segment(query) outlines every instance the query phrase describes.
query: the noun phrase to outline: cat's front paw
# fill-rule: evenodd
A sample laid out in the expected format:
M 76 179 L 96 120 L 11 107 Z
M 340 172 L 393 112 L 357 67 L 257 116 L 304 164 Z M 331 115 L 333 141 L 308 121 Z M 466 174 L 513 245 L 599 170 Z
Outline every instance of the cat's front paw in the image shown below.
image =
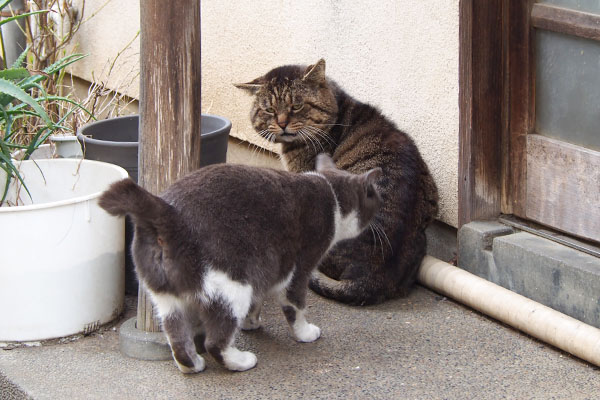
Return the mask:
M 294 332 L 295 338 L 296 336 L 297 341 L 307 343 L 316 341 L 320 337 L 321 333 L 320 328 L 315 325 L 308 323 L 306 323 L 301 326 L 295 327 Z
M 188 367 L 182 364 L 180 364 L 175 358 L 175 362 L 180 371 L 185 374 L 191 374 L 200 372 L 204 370 L 205 368 L 205 361 L 200 355 L 196 354 L 192 361 L 194 365 L 193 367 Z
M 257 362 L 257 357 L 253 353 L 246 351 L 241 351 L 232 347 L 223 352 L 223 360 L 225 365 L 227 369 L 234 371 L 239 371 L 239 372 L 248 370 L 256 366 Z

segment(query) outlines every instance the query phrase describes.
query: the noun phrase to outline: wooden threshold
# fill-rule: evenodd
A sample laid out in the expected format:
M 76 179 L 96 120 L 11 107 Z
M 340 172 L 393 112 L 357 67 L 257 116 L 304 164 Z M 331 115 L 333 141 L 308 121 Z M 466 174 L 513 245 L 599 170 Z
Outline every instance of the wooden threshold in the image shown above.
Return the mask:
M 532 221 L 524 220 L 511 215 L 503 215 L 499 218 L 499 222 L 515 228 L 544 238 L 585 253 L 596 257 L 600 258 L 600 249 L 599 244 L 577 239 L 542 225 L 536 223 Z

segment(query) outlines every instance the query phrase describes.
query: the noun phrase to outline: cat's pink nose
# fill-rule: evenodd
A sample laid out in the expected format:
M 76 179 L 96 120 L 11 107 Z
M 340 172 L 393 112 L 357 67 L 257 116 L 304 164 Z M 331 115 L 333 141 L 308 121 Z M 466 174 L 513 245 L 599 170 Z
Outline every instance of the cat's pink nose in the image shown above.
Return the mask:
M 283 130 L 287 125 L 287 121 L 278 121 L 277 123 Z

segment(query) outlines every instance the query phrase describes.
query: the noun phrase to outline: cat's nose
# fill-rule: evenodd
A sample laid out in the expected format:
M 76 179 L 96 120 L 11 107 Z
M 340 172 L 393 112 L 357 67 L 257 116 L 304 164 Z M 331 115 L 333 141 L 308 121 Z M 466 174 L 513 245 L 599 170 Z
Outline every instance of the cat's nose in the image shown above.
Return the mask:
M 277 123 L 283 130 L 288 124 L 288 119 L 286 114 L 281 114 L 277 116 Z

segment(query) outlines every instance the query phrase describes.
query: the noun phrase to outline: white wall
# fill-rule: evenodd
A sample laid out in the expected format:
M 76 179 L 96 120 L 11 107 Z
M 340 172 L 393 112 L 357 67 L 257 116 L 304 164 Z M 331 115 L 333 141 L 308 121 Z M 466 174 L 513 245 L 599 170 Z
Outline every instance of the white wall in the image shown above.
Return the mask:
M 459 111 L 458 106 L 458 0 L 255 0 L 247 2 L 228 0 L 215 1 L 202 0 L 202 111 L 224 115 L 233 121 L 232 136 L 258 143 L 249 122 L 248 116 L 251 98 L 232 86 L 233 82 L 248 81 L 279 65 L 293 63 L 310 64 L 322 57 L 326 59 L 328 75 L 333 78 L 354 97 L 377 106 L 415 139 L 436 179 L 441 195 L 440 219 L 453 226 L 457 226 L 458 150 Z M 81 50 L 94 54 L 76 68 L 75 72 L 89 80 L 92 70 L 98 71 L 132 39 L 139 28 L 139 0 L 113 0 L 81 30 Z M 121 56 L 124 67 L 119 62 L 111 80 L 128 81 L 118 76 L 131 74 L 131 57 L 135 60 L 139 52 L 139 39 L 130 51 Z M 107 0 L 87 0 L 86 6 L 91 12 Z M 137 97 L 136 87 L 128 93 Z

